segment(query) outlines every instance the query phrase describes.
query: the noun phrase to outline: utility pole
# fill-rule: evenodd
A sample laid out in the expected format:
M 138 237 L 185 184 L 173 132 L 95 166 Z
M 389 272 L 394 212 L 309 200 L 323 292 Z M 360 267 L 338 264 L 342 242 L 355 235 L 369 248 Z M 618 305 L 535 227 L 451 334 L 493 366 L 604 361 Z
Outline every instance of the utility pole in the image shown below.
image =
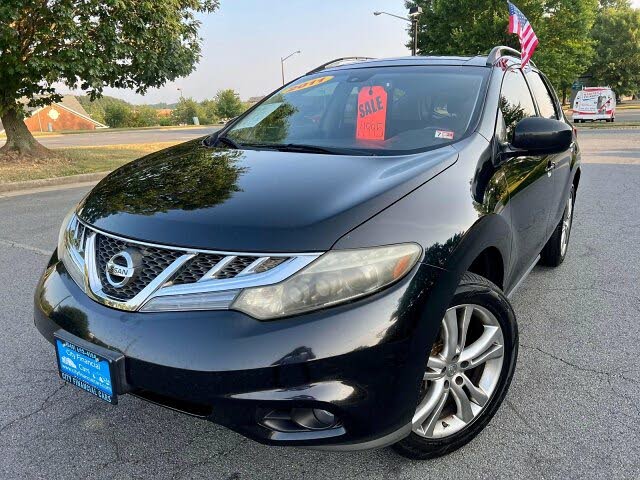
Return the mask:
M 417 53 L 418 35 L 418 19 L 422 12 L 422 8 L 417 6 L 409 8 L 409 16 L 405 17 L 387 12 L 381 11 L 376 11 L 372 13 L 376 16 L 378 16 L 383 14 L 409 22 L 412 26 L 413 41 L 412 44 L 412 54 L 414 57 Z
M 300 52 L 302 51 L 298 50 L 285 57 L 281 57 L 281 67 L 282 81 L 282 85 L 286 84 L 285 83 L 284 63 L 285 61 L 294 55 L 297 54 L 302 53 Z

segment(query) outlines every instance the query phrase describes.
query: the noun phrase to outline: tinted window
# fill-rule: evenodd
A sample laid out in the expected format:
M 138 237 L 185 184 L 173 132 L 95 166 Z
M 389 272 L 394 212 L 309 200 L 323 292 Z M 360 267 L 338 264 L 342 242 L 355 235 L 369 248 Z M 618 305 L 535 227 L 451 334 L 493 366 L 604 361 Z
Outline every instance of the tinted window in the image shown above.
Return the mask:
M 273 148 L 288 144 L 322 147 L 340 153 L 398 154 L 432 148 L 458 141 L 468 133 L 481 106 L 489 69 L 468 67 L 406 66 L 400 67 L 369 68 L 328 71 L 304 77 L 277 92 L 244 116 L 226 135 L 245 148 Z
M 527 80 L 533 94 L 537 101 L 541 117 L 557 119 L 557 115 L 555 107 L 555 103 L 547 87 L 538 73 L 532 71 L 526 74 Z
M 534 103 L 526 83 L 522 74 L 517 68 L 506 71 L 503 81 L 500 99 L 500 108 L 506 125 L 507 135 L 507 140 L 510 141 L 516 124 L 523 118 L 536 116 Z

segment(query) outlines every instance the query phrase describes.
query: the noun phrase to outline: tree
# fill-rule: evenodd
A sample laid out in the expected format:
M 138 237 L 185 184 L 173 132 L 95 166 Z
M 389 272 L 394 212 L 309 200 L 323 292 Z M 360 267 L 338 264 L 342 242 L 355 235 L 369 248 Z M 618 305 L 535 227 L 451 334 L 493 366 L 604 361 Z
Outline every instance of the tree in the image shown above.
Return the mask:
M 104 121 L 109 127 L 116 128 L 121 128 L 130 127 L 133 121 L 133 112 L 130 106 L 123 102 L 121 103 L 110 103 L 104 107 Z
M 217 106 L 216 111 L 218 117 L 228 119 L 233 118 L 239 115 L 244 111 L 245 107 L 242 101 L 239 99 L 239 95 L 232 89 L 219 90 L 214 98 Z
M 195 117 L 202 118 L 202 109 L 199 103 L 191 98 L 181 98 L 176 107 L 171 113 L 173 118 L 177 124 L 193 124 L 193 118 Z
M 144 127 L 155 126 L 159 123 L 157 110 L 147 105 L 139 105 L 141 106 L 136 106 L 133 112 L 133 122 L 132 126 L 139 127 Z
M 603 8 L 599 13 L 592 31 L 593 38 L 596 44 L 594 61 L 589 71 L 595 83 L 602 86 L 610 86 L 618 96 L 635 93 L 640 90 L 640 11 L 623 4 L 618 7 Z
M 557 89 L 566 92 L 574 80 L 587 69 L 593 56 L 593 42 L 590 36 L 590 30 L 595 20 L 599 0 L 518 0 L 517 5 L 530 21 L 539 39 L 539 44 L 532 60 L 543 70 Z M 472 2 L 451 2 L 447 0 L 418 0 L 407 2 L 408 6 L 420 5 L 424 12 L 420 17 L 418 35 L 418 49 L 421 54 L 469 55 L 486 54 L 494 45 L 504 45 L 520 49 L 517 35 L 507 34 L 508 10 L 506 2 L 502 0 L 476 0 Z
M 215 124 L 218 120 L 217 108 L 217 104 L 215 100 L 208 99 L 201 102 L 201 109 L 203 117 L 201 120 L 201 123 L 208 124 Z
M 117 0 L 1 0 L 0 6 L 0 116 L 7 134 L 7 141 L 0 151 L 0 156 L 15 155 L 39 156 L 50 153 L 31 136 L 22 119 L 24 105 L 19 99 L 26 98 L 30 106 L 43 106 L 62 99 L 56 90 L 56 84 L 61 83 L 72 89 L 86 90 L 92 98 L 100 96 L 104 87 L 129 88 L 143 94 L 149 87 L 159 87 L 172 80 L 191 73 L 200 56 L 199 13 L 213 12 L 219 6 L 219 0 L 184 0 L 162 1 Z

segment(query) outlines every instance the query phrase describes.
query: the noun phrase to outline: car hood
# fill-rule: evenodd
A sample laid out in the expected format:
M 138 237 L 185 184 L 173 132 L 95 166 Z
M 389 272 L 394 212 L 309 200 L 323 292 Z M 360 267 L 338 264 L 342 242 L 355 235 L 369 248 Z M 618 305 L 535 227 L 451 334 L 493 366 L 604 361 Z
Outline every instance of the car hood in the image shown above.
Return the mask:
M 240 252 L 295 252 L 328 250 L 342 236 L 433 177 L 456 161 L 458 152 L 450 146 L 419 154 L 403 156 L 349 156 L 271 151 L 213 149 L 202 145 L 199 139 L 149 155 L 128 164 L 107 176 L 87 196 L 80 205 L 79 216 L 87 223 L 103 231 L 147 242 L 194 248 Z

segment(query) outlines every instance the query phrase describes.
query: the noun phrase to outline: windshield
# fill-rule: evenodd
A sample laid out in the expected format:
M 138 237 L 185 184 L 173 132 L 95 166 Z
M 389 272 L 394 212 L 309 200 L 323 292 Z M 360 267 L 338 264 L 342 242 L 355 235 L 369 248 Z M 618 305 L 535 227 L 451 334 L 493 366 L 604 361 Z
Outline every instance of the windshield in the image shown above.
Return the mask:
M 365 68 L 326 72 L 304 77 L 272 95 L 240 119 L 224 136 L 241 148 L 270 148 L 303 146 L 334 153 L 390 155 L 417 152 L 455 142 L 467 135 L 480 109 L 489 70 L 475 67 L 399 66 L 399 67 Z

